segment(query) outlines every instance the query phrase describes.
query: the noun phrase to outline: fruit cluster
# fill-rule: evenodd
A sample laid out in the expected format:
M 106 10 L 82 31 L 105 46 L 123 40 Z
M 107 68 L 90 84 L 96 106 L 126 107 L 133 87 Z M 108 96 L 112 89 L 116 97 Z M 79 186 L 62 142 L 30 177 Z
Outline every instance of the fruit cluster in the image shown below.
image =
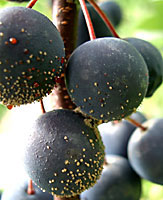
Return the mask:
M 40 189 L 60 198 L 79 197 L 83 200 L 100 200 L 104 199 L 123 200 L 139 200 L 141 193 L 141 177 L 159 184 L 163 185 L 163 162 L 161 153 L 163 149 L 161 132 L 162 128 L 162 119 L 147 120 L 142 114 L 136 111 L 144 98 L 151 97 L 162 82 L 163 76 L 163 62 L 162 57 L 158 49 L 148 42 L 137 38 L 121 38 L 116 34 L 113 26 L 118 26 L 123 18 L 122 10 L 117 3 L 113 1 L 97 4 L 91 0 L 86 5 L 84 0 L 79 0 L 81 7 L 78 17 L 78 27 L 77 42 L 74 50 L 67 60 L 62 33 L 46 16 L 28 7 L 13 7 L 2 9 L 0 15 L 0 101 L 7 106 L 18 106 L 40 100 L 51 92 L 54 88 L 61 87 L 59 83 L 61 78 L 65 77 L 65 89 L 76 107 L 74 110 L 63 109 L 57 109 L 47 112 L 43 109 L 43 114 L 30 125 L 25 131 L 26 143 L 24 149 L 24 163 L 26 171 L 32 180 Z M 23 199 L 27 199 L 31 194 L 36 194 L 34 198 L 43 200 L 52 196 L 43 195 L 35 185 L 34 192 L 25 193 Z M 9 195 L 4 192 L 3 200 L 17 199 L 14 188 Z M 59 9 L 63 14 L 73 9 L 67 8 Z M 19 190 L 19 193 L 27 187 L 26 181 Z M 151 156 L 158 170 L 153 170 L 155 166 L 150 163 Z M 65 25 L 66 21 L 59 22 Z M 138 128 L 128 122 L 134 123 Z M 94 29 L 89 28 L 93 24 Z

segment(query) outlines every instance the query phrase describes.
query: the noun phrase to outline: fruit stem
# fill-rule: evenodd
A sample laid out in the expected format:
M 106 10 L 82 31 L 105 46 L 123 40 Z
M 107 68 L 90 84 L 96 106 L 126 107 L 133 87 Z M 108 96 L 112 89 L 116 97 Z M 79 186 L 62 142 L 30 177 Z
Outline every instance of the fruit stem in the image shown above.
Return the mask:
M 84 16 L 87 26 L 90 38 L 90 40 L 92 40 L 96 39 L 95 31 L 94 30 L 90 15 L 89 14 L 85 1 L 86 0 L 79 0 L 81 7 L 81 8 L 83 12 Z
M 137 127 L 141 128 L 143 130 L 141 131 L 146 131 L 147 129 L 147 127 L 145 127 L 141 124 L 133 119 L 129 117 L 125 118 L 130 122 Z
M 36 193 L 35 192 L 33 185 L 32 180 L 31 178 L 29 181 L 27 192 L 28 195 L 32 195 Z
M 27 8 L 32 8 L 38 0 L 31 0 L 26 7 Z
M 80 200 L 80 196 L 78 195 L 76 196 L 67 198 L 65 197 L 60 197 L 54 196 L 54 200 Z
M 94 0 L 87 0 L 93 7 L 103 20 L 108 28 L 110 30 L 114 37 L 119 38 L 120 38 L 118 34 L 116 32 L 112 24 L 106 15 L 101 9 L 95 2 Z
M 15 106 L 12 105 L 7 105 L 7 109 L 10 110 Z
M 42 113 L 46 113 L 44 105 L 42 98 L 40 101 Z

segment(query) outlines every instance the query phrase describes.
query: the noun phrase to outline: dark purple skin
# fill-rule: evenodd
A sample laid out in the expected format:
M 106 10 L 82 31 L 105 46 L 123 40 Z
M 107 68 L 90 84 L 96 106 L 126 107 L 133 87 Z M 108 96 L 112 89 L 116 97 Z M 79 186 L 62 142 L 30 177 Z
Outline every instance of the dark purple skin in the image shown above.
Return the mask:
M 123 17 L 122 10 L 119 4 L 115 1 L 114 1 L 108 0 L 110 1 L 107 1 L 99 3 L 99 6 L 104 12 L 108 17 L 110 21 L 111 21 L 114 26 L 118 26 L 122 20 Z
M 95 10 L 91 4 L 87 3 L 87 8 L 89 12 L 94 29 L 96 37 L 96 38 L 107 37 L 113 37 L 113 35 L 104 22 L 99 15 Z M 122 12 L 120 7 L 116 2 L 112 1 L 106 1 L 108 2 L 103 2 L 99 4 L 99 6 L 106 15 L 110 21 L 114 26 L 118 26 L 120 23 L 122 19 Z M 80 8 L 78 18 L 78 29 L 77 46 L 78 46 L 85 42 L 90 40 L 90 38 L 88 30 L 84 16 L 82 11 Z
M 66 197 L 73 196 L 77 195 L 94 184 L 99 177 L 103 168 L 104 156 L 104 147 L 97 129 L 97 132 L 92 128 L 86 125 L 85 117 L 71 110 L 58 109 L 53 111 L 47 112 L 39 117 L 33 124 L 26 139 L 26 143 L 24 146 L 24 161 L 25 167 L 27 172 L 31 178 L 39 187 L 48 192 L 59 196 Z
M 139 128 L 136 129 L 132 135 L 129 141 L 128 146 L 128 155 L 129 161 L 134 170 L 143 178 L 155 183 L 162 185 L 163 185 L 163 141 L 163 136 L 162 132 L 163 128 L 163 118 L 158 118 L 160 119 L 152 119 L 145 122 L 143 124 L 144 127 L 147 127 L 147 131 L 143 131 Z
M 9 7 L 0 10 L 0 101 L 6 105 L 10 104 L 15 106 L 18 105 L 30 103 L 41 98 L 51 92 L 55 84 L 55 80 L 63 71 L 64 66 L 62 62 L 65 54 L 63 41 L 60 34 L 55 26 L 47 17 L 36 11 L 32 9 L 23 7 Z
M 162 83 L 163 79 L 163 61 L 162 56 L 158 49 L 150 43 L 144 40 L 136 38 L 125 38 L 126 42 L 127 41 L 135 47 L 143 57 L 147 65 L 149 72 L 149 84 L 148 89 L 146 95 L 146 97 L 151 97 L 157 89 Z
M 107 163 L 108 161 L 108 165 L 104 167 L 104 169 L 100 178 L 94 186 L 88 190 L 87 190 L 80 194 L 81 200 L 139 200 L 141 195 L 141 180 L 139 176 L 134 172 L 129 163 L 127 159 L 120 156 L 114 155 L 107 155 L 106 158 Z
M 127 42 L 121 39 L 113 38 L 105 37 L 107 38 L 99 38 L 92 41 L 87 42 L 81 45 L 77 48 L 75 50 L 69 58 L 66 73 L 66 85 L 71 98 L 74 103 L 79 107 L 80 107 L 81 111 L 99 120 L 107 120 L 105 121 L 119 120 L 133 113 L 142 101 L 146 93 L 148 85 L 148 72 L 147 67 L 142 57 L 134 47 Z
M 2 194 L 1 200 L 53 200 L 53 196 L 50 194 L 46 192 L 41 191 L 38 187 L 33 184 L 34 190 L 35 192 L 36 193 L 31 195 L 27 194 L 28 184 L 28 182 L 26 178 L 24 181 L 15 181 L 12 187 L 8 188 L 6 188 Z
M 127 149 L 128 141 L 131 136 L 133 132 L 136 128 L 136 126 L 126 120 L 122 120 L 122 121 L 104 123 L 98 126 L 105 148 L 105 151 L 106 155 L 110 154 L 114 154 L 122 156 L 127 158 Z M 142 123 L 147 120 L 146 119 L 145 116 L 141 113 L 139 112 L 135 112 L 137 113 L 133 113 L 130 117 L 140 123 Z
M 89 12 L 94 29 L 96 37 L 97 38 L 106 37 L 111 36 L 109 37 L 113 37 L 112 33 L 111 32 L 106 25 L 99 15 L 95 10 L 92 5 L 91 5 L 87 3 L 87 8 Z M 78 46 L 90 40 L 90 38 L 88 30 L 84 16 L 82 11 L 80 8 L 78 18 L 78 29 L 77 42 L 77 46 Z

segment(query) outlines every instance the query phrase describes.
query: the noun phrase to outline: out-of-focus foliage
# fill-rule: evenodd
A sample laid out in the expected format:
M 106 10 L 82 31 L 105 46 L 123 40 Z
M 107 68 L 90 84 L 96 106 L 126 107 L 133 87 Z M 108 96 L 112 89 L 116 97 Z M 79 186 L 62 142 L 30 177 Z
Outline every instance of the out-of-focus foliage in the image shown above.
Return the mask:
M 50 8 L 52 4 L 51 5 L 51 0 L 38 0 L 38 1 L 33 8 L 33 9 L 37 10 L 51 19 L 52 19 L 52 17 L 51 8 Z M 23 7 L 27 6 L 28 2 L 19 3 L 11 2 L 4 0 L 0 0 L 0 9 L 4 7 L 15 6 L 23 6 Z

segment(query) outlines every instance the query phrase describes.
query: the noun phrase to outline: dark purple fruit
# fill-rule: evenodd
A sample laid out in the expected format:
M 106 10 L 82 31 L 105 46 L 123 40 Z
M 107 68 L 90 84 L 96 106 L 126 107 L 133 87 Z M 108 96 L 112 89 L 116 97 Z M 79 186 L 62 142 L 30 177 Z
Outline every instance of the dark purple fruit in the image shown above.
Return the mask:
M 128 141 L 131 136 L 133 132 L 136 128 L 136 126 L 135 126 L 126 120 L 124 119 L 120 121 L 104 123 L 98 126 L 99 131 L 103 141 L 105 148 L 105 153 L 108 154 L 114 154 L 122 156 L 127 158 L 127 151 Z M 130 117 L 140 123 L 142 123 L 147 120 L 146 119 L 145 116 L 141 113 L 139 112 L 135 112 L 137 113 L 133 113 Z
M 142 57 L 134 47 L 127 42 L 123 40 L 115 38 L 107 38 L 99 38 L 92 41 L 87 42 L 79 46 L 72 54 L 69 59 L 66 74 L 66 83 L 68 91 L 71 97 L 73 102 L 79 107 L 80 107 L 81 111 L 99 120 L 104 120 L 108 121 L 121 119 L 129 115 L 136 110 L 136 109 L 140 104 L 145 96 L 148 84 L 148 72 L 147 67 Z
M 105 37 L 108 36 L 113 37 L 112 33 L 111 32 L 108 28 L 105 23 L 101 18 L 92 5 L 88 4 L 86 4 L 89 12 L 94 29 L 96 37 L 97 38 Z M 78 29 L 77 42 L 77 46 L 78 46 L 90 40 L 90 38 L 88 30 L 84 16 L 82 11 L 80 8 L 78 18 Z
M 107 15 L 109 19 L 112 23 L 114 26 L 118 26 L 122 20 L 122 10 L 119 4 L 115 1 L 114 1 L 108 0 L 110 1 L 101 2 L 99 5 L 102 10 Z
M 163 136 L 162 132 L 163 128 L 163 119 L 161 118 L 159 119 L 152 119 L 145 122 L 143 124 L 144 127 L 148 127 L 146 131 L 143 131 L 139 128 L 137 128 L 130 138 L 128 146 L 128 157 L 131 164 L 134 170 L 143 178 L 155 183 L 163 185 L 163 158 L 162 154 L 163 150 Z
M 97 129 L 94 129 L 86 125 L 90 123 L 89 119 L 84 118 L 81 114 L 78 114 L 70 110 L 55 110 L 42 115 L 35 121 L 33 126 L 29 132 L 26 139 L 27 143 L 25 146 L 25 154 L 24 159 L 25 167 L 29 175 L 36 184 L 43 190 L 56 195 L 65 197 L 74 196 L 80 193 L 91 186 L 95 184 L 100 175 L 103 168 L 104 156 L 104 147 L 100 137 Z
M 94 186 L 81 194 L 81 200 L 139 200 L 141 195 L 141 180 L 139 176 L 133 171 L 127 159 L 124 158 L 119 156 L 113 155 L 108 155 L 107 157 L 106 155 L 106 160 L 108 163 L 108 165 L 104 167 L 104 169 L 100 178 Z
M 161 84 L 163 80 L 163 60 L 161 54 L 157 48 L 150 43 L 144 40 L 136 38 L 125 38 L 126 42 L 127 41 L 135 47 L 143 57 L 147 65 L 149 72 L 149 84 L 148 89 L 146 95 L 146 97 L 151 97 L 156 90 Z
M 46 17 L 40 13 L 32 9 L 21 7 L 10 7 L 1 10 L 0 13 L 0 101 L 7 105 L 10 104 L 14 105 L 14 106 L 23 104 L 30 103 L 41 98 L 51 91 L 54 86 L 56 77 L 60 76 L 63 70 L 63 65 L 64 47 L 63 42 L 60 35 L 58 31 L 51 21 Z
M 34 192 L 35 193 L 30 195 L 27 193 L 28 187 L 28 180 L 26 179 L 24 180 L 16 180 L 12 185 L 12 186 L 5 188 L 4 192 L 3 192 L 1 200 L 53 200 L 53 196 L 50 194 L 46 192 L 41 191 L 38 187 L 33 184 Z

